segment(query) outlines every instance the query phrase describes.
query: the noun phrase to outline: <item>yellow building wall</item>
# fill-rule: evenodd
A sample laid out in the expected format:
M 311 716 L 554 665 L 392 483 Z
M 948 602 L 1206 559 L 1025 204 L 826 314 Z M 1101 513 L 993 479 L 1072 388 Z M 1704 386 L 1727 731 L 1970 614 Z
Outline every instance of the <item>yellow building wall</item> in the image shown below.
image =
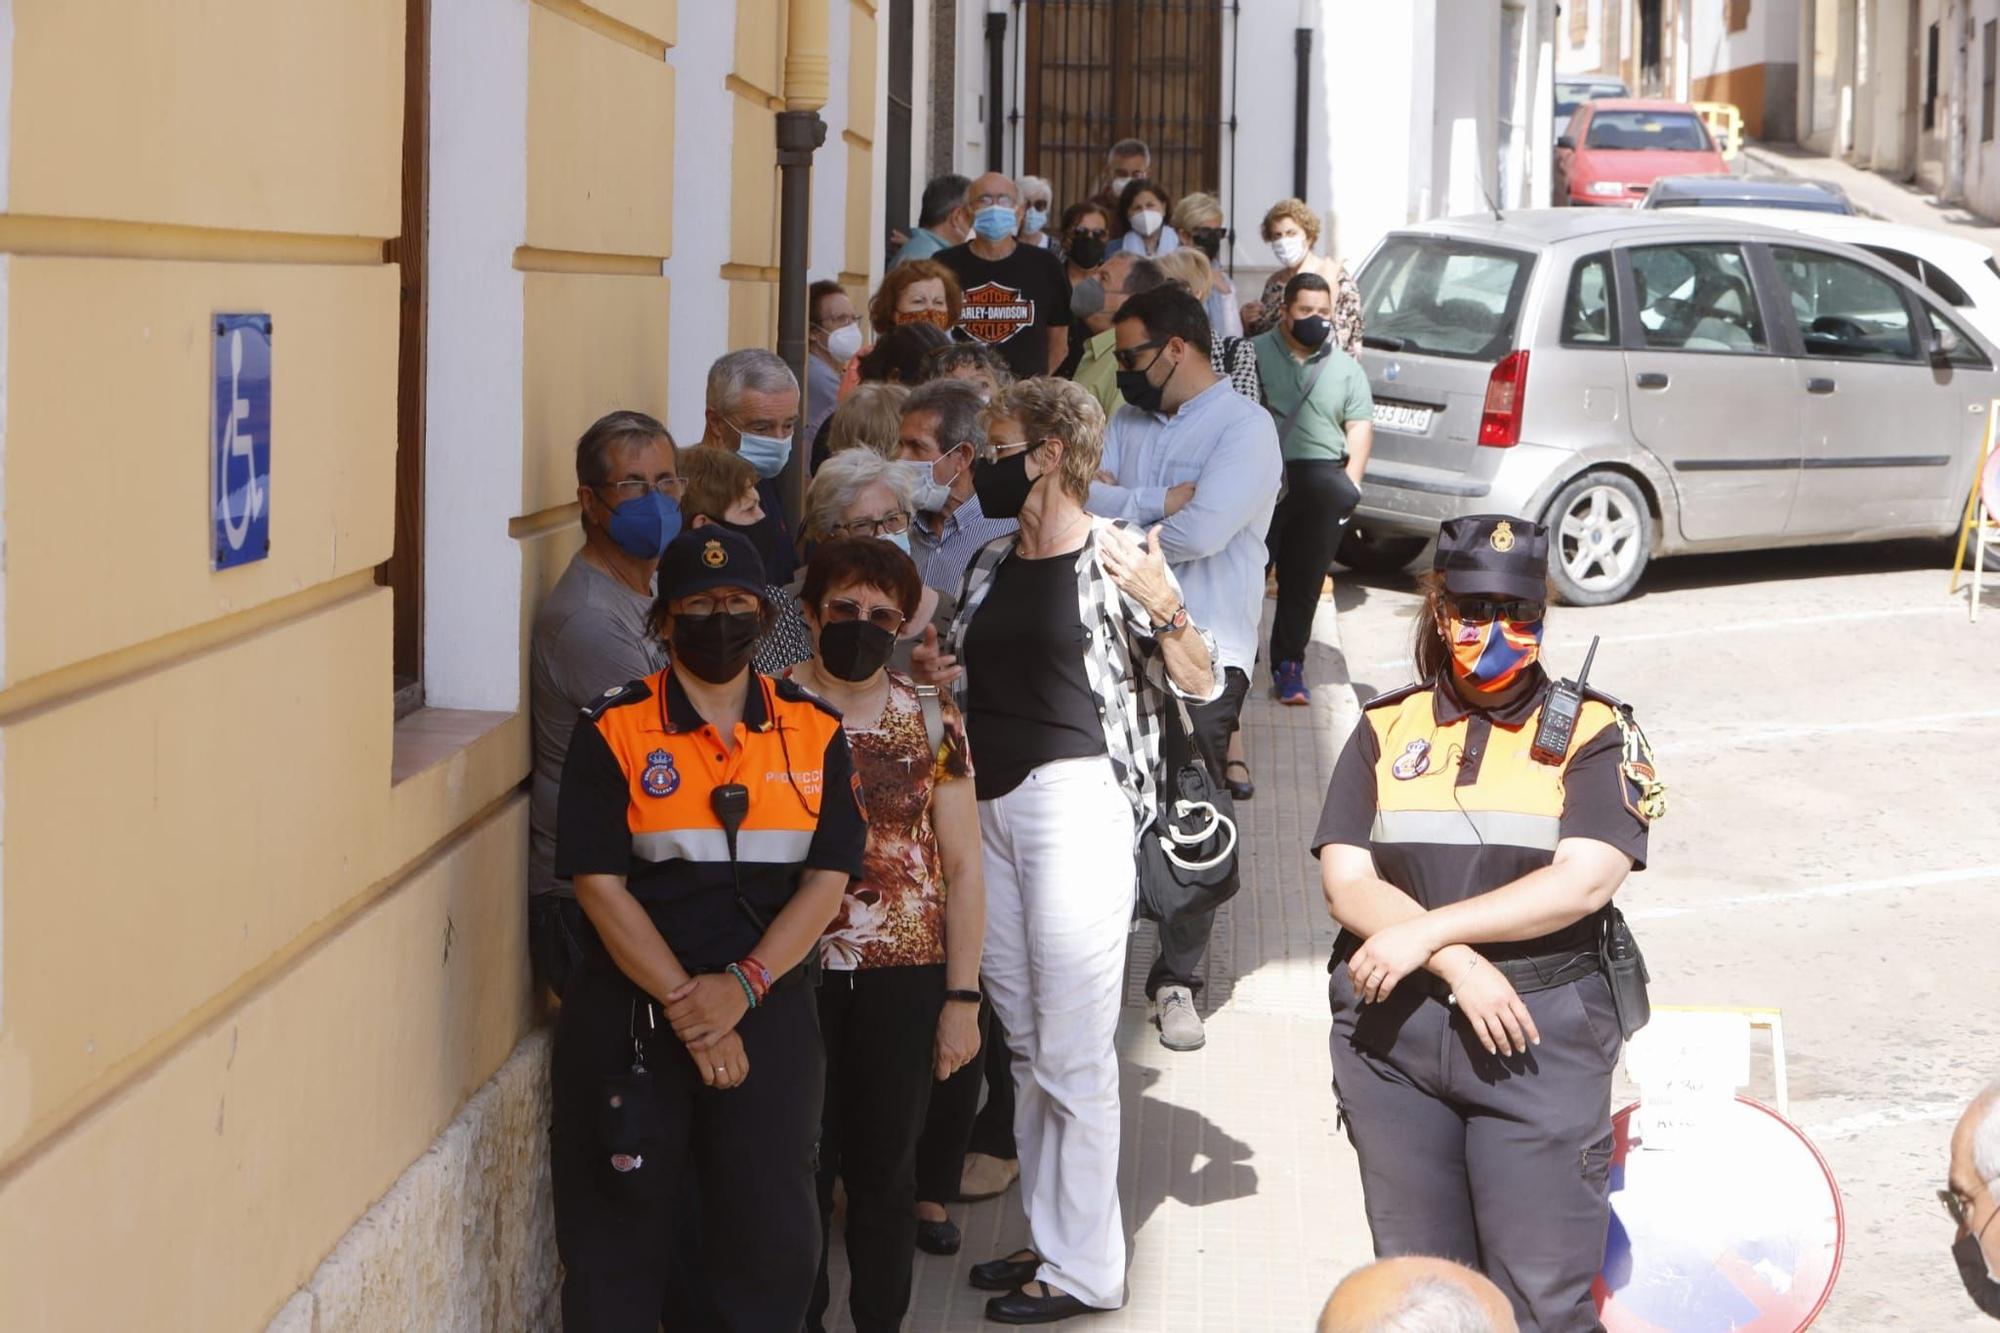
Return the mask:
M 299 5 L 256 0 L 13 0 L 12 137 L 0 247 L 6 261 L 4 666 L 0 704 L 0 1217 L 36 1222 L 0 1228 L 0 1329 L 261 1327 L 504 1060 L 532 1021 L 523 935 L 527 715 L 490 715 L 439 762 L 411 766 L 391 695 L 391 594 L 373 575 L 393 546 L 399 275 L 382 254 L 401 226 L 405 0 Z M 507 525 L 522 549 L 522 633 L 576 545 L 572 446 L 586 423 L 615 406 L 666 415 L 674 186 L 676 0 L 534 0 L 529 14 L 527 228 L 513 263 L 524 285 L 521 384 L 523 420 L 521 503 Z M 736 44 L 698 66 L 733 92 L 731 180 L 730 255 L 701 308 L 726 311 L 733 346 L 775 343 L 778 197 L 773 114 L 783 102 L 784 0 L 741 0 Z M 267 561 L 217 573 L 207 559 L 210 321 L 215 312 L 256 310 L 274 316 L 272 548 Z M 861 287 L 876 243 L 868 225 L 872 129 L 828 144 L 847 172 L 845 253 L 814 260 Z M 874 107 L 875 6 L 829 0 L 860 52 L 848 108 Z

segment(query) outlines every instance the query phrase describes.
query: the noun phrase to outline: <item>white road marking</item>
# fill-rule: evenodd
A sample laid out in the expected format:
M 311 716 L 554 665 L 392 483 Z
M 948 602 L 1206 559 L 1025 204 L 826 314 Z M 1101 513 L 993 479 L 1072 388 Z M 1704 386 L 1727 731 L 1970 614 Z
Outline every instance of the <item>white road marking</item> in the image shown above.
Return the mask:
M 1626 912 L 1628 919 L 1636 921 L 1664 919 L 1736 906 L 1754 906 L 1839 897 L 1898 889 L 1931 887 L 1987 879 L 2000 880 L 2000 862 L 1893 877 L 1835 882 L 1793 889 L 1715 898 L 1696 903 L 1642 907 Z
M 1955 605 L 1884 608 L 1879 610 L 1764 619 L 1703 625 L 1698 632 L 1699 637 L 1708 638 L 1718 634 L 1756 632 L 1847 622 L 1918 616 L 1937 616 L 1956 610 Z M 1678 630 L 1604 634 L 1599 636 L 1605 645 L 1650 642 L 1690 638 L 1688 629 Z M 1566 634 L 1551 640 L 1550 645 L 1567 651 L 1584 649 L 1590 639 Z M 1409 666 L 1410 658 L 1406 655 L 1369 664 L 1369 671 Z
M 1834 1120 L 1799 1126 L 1816 1142 L 1822 1143 L 1858 1137 L 1878 1129 L 1902 1125 L 1933 1122 L 1959 1118 L 1965 1107 L 1965 1102 L 1952 1102 L 1893 1107 L 1851 1115 Z
M 1892 731 L 1951 730 L 1973 723 L 2000 719 L 2000 708 L 1886 718 L 1872 718 L 1858 721 L 1814 724 L 1757 730 L 1719 731 L 1689 735 L 1684 739 L 1672 732 L 1665 733 L 1655 747 L 1662 756 L 1826 735 Z

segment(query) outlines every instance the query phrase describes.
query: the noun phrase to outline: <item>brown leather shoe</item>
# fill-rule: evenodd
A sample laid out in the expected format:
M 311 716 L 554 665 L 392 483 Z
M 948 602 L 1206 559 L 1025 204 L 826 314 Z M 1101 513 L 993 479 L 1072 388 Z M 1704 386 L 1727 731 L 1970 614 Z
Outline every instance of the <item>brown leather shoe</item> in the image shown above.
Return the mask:
M 1018 1161 L 997 1158 L 983 1153 L 974 1152 L 966 1154 L 962 1167 L 960 1191 L 958 1197 L 960 1201 L 975 1202 L 999 1197 L 1011 1187 L 1020 1175 Z

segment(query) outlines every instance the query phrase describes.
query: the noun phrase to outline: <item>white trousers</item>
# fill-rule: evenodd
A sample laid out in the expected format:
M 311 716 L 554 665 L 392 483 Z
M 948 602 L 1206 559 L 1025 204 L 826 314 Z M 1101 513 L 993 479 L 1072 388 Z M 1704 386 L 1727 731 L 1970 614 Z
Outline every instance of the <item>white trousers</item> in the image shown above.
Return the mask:
M 988 922 L 981 973 L 1013 1054 L 1020 1177 L 1032 1248 L 1044 1259 L 1037 1276 L 1091 1306 L 1114 1309 L 1124 1303 L 1126 1252 L 1118 1190 L 1120 1134 L 1119 1066 L 1114 1042 L 1135 891 L 1132 810 L 1105 757 L 1052 762 L 1035 770 L 1011 793 L 980 805 Z

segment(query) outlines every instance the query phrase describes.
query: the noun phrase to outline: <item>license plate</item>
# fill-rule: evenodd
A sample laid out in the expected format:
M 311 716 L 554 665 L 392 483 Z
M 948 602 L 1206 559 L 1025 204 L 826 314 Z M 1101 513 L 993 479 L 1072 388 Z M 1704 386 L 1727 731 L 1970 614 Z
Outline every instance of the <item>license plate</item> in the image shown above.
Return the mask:
M 1374 424 L 1379 428 L 1409 434 L 1424 434 L 1429 432 L 1435 409 L 1419 405 L 1383 402 L 1378 401 L 1374 407 Z

